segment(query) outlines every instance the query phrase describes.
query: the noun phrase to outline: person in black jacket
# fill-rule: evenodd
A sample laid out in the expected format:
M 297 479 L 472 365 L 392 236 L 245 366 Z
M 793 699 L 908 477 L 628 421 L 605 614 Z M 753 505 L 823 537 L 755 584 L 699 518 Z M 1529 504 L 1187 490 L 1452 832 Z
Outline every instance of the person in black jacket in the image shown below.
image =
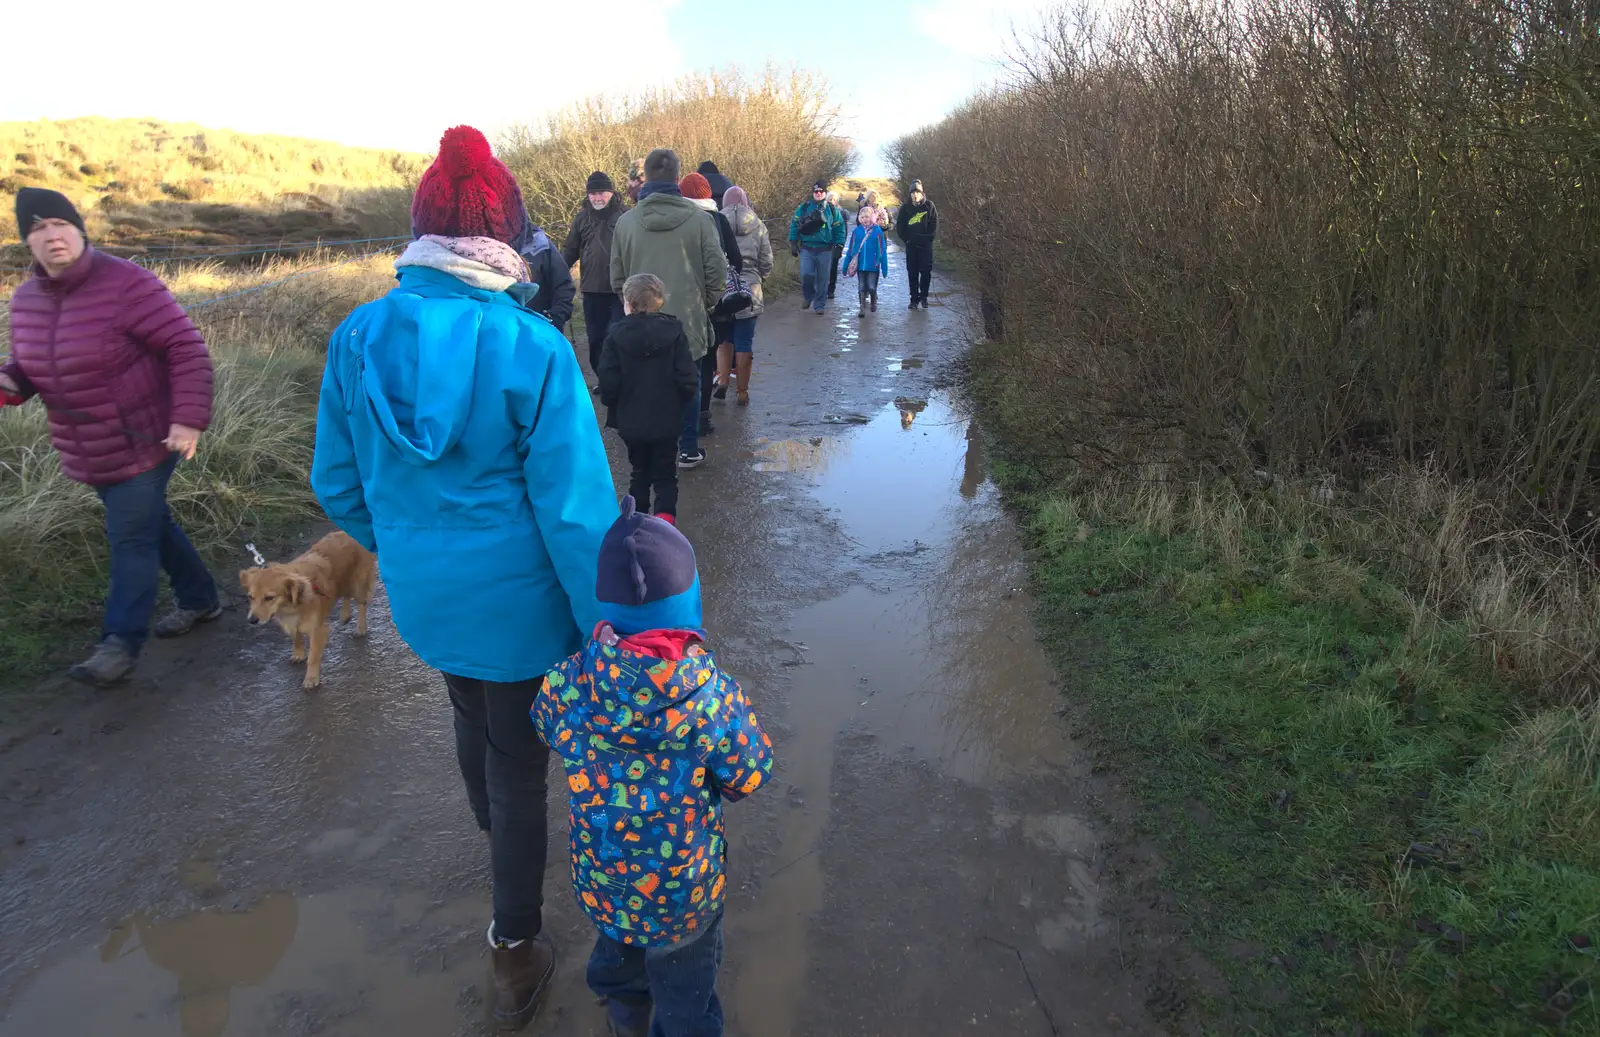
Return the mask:
M 897 217 L 896 230 L 904 246 L 910 291 L 910 309 L 927 308 L 933 261 L 933 244 L 937 230 L 937 212 L 934 205 L 924 192 L 922 181 L 914 180 L 911 185 L 909 200 L 900 207 Z
M 608 409 L 607 426 L 617 429 L 626 446 L 632 471 L 629 491 L 641 511 L 649 512 L 654 489 L 654 515 L 675 524 L 678 498 L 677 457 L 685 404 L 694 398 L 700 381 L 682 323 L 676 318 L 659 312 L 665 300 L 665 287 L 655 274 L 641 273 L 629 277 L 623 285 L 624 318 L 613 322 L 603 345 L 598 371 L 600 400 Z
M 581 290 L 590 369 L 597 373 L 601 350 L 610 324 L 624 315 L 621 299 L 612 289 L 609 270 L 611 244 L 615 226 L 625 209 L 609 175 L 602 171 L 594 171 L 586 182 L 586 197 L 573 218 L 562 251 L 562 257 L 568 267 L 581 262 L 579 284 Z
M 538 290 L 525 304 L 527 308 L 544 316 L 558 329 L 563 330 L 571 317 L 576 290 L 570 276 L 570 264 L 563 263 L 560 251 L 544 230 L 540 228 L 528 216 L 521 233 L 512 245 L 528 264 L 531 281 L 538 285 Z
M 705 177 L 712 190 L 712 198 L 718 211 L 722 210 L 724 203 L 724 196 L 728 188 L 733 186 L 732 181 L 725 175 L 721 173 L 714 162 L 708 160 L 701 163 L 697 169 L 698 173 Z

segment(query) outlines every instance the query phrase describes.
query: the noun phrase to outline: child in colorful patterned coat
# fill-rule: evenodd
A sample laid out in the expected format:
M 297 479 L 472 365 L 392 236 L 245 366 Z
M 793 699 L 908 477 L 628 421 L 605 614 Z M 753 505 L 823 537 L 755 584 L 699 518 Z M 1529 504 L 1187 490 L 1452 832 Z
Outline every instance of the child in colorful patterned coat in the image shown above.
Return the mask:
M 530 713 L 541 737 L 563 759 L 569 786 L 573 885 L 581 906 L 600 931 L 586 971 L 590 988 L 607 1002 L 609 1031 L 617 1037 L 715 1037 L 722 1033 L 722 1009 L 714 987 L 722 954 L 725 847 L 721 800 L 738 800 L 759 788 L 772 773 L 772 747 L 736 680 L 723 673 L 704 643 L 699 579 L 692 546 L 672 524 L 638 512 L 629 496 L 600 549 L 597 584 L 602 620 L 583 649 L 550 671 Z

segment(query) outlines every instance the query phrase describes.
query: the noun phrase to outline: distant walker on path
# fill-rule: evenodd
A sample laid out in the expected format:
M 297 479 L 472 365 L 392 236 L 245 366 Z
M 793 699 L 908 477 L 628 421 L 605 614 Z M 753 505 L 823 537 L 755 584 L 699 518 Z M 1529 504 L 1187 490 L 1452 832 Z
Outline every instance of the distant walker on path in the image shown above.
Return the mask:
M 622 299 L 613 288 L 610 277 L 610 255 L 615 228 L 626 209 L 609 175 L 602 171 L 595 171 L 587 178 L 586 195 L 572 219 L 561 255 L 569 267 L 580 263 L 580 283 L 590 370 L 597 374 L 601 350 L 610 324 L 623 316 Z
M 826 307 L 830 270 L 834 269 L 835 248 L 842 249 L 845 241 L 845 227 L 842 211 L 827 201 L 827 186 L 820 181 L 814 184 L 811 199 L 801 204 L 791 218 L 788 237 L 792 254 L 800 259 L 801 282 L 803 306 L 821 315 Z
M 899 208 L 896 229 L 905 249 L 910 295 L 910 309 L 927 308 L 933 262 L 933 246 L 937 231 L 937 212 L 933 202 L 925 194 L 922 181 L 918 179 L 912 182 L 908 201 Z

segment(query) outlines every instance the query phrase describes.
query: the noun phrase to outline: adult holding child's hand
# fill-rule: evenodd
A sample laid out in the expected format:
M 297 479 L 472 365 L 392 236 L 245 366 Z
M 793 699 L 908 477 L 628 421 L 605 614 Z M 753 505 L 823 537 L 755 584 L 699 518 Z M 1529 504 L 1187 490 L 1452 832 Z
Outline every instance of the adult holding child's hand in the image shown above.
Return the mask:
M 517 301 L 528 294 L 528 266 L 512 243 L 526 238 L 528 220 L 518 184 L 478 130 L 462 126 L 445 131 L 436 160 L 422 176 L 411 207 L 415 239 L 396 261 L 397 285 L 387 295 L 357 308 L 331 336 L 321 393 L 311 483 L 329 518 L 378 556 L 396 630 L 421 660 L 442 672 L 452 712 L 457 760 L 477 826 L 488 835 L 494 915 L 488 931 L 494 979 L 490 1011 L 500 1029 L 520 1029 L 531 1021 L 554 976 L 555 947 L 542 934 L 542 889 L 546 867 L 548 755 L 527 715 L 547 671 L 579 648 L 600 619 L 595 587 L 600 544 L 619 510 L 591 399 L 573 351 L 559 330 Z
M 128 677 L 150 632 L 161 570 L 168 572 L 178 607 L 154 625 L 155 636 L 175 637 L 221 615 L 216 583 L 168 509 L 165 488 L 179 458 L 191 459 L 211 416 L 213 375 L 209 354 L 200 333 L 155 273 L 89 246 L 82 217 L 64 194 L 25 187 L 16 196 L 17 227 L 34 257 L 33 277 L 20 286 L 10 300 L 12 353 L 0 370 L 0 403 L 21 404 L 37 395 L 48 412 L 51 437 L 66 477 L 93 487 L 105 505 L 106 532 L 111 548 L 111 580 L 100 641 L 87 661 L 70 668 L 72 677 L 102 687 Z

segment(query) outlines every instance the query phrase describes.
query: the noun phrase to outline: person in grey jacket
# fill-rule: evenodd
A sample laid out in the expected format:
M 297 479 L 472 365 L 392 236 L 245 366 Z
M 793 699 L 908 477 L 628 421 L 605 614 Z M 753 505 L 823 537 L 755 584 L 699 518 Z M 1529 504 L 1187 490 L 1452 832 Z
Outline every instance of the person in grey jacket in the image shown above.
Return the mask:
M 762 282 L 773 270 L 773 253 L 768 230 L 750 205 L 746 192 L 738 186 L 730 186 L 725 193 L 723 215 L 732 227 L 740 254 L 743 258 L 742 275 L 751 288 L 754 303 L 734 316 L 731 342 L 719 343 L 717 361 L 717 387 L 713 393 L 715 399 L 725 399 L 731 377 L 737 378 L 737 403 L 742 406 L 749 405 L 748 392 L 753 362 L 753 345 L 757 318 L 764 310 Z
M 613 290 L 610 275 L 610 254 L 614 229 L 625 208 L 609 175 L 602 171 L 594 171 L 586 182 L 586 197 L 572 220 L 561 254 L 569 268 L 576 263 L 581 263 L 579 285 L 581 291 L 590 370 L 597 374 L 602 347 L 610 324 L 624 315 L 621 297 Z

